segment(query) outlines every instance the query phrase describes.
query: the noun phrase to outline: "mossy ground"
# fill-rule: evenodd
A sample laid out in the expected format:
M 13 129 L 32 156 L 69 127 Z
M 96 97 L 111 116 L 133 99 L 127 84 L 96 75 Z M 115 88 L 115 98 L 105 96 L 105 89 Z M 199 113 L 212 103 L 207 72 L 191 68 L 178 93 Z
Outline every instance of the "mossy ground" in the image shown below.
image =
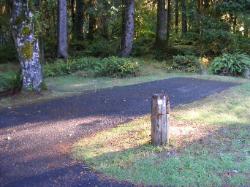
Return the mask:
M 115 178 L 121 180 L 127 180 L 139 184 L 156 185 L 179 186 L 250 186 L 250 137 L 249 133 L 250 127 L 250 112 L 249 108 L 250 104 L 250 84 L 249 82 L 218 94 L 213 95 L 203 100 L 190 104 L 177 107 L 171 114 L 171 129 L 170 127 L 171 138 L 170 145 L 163 147 L 154 147 L 150 145 L 150 117 L 146 116 L 128 123 L 121 125 L 114 129 L 104 131 L 83 139 L 75 144 L 73 148 L 73 157 L 87 163 L 95 169 Z

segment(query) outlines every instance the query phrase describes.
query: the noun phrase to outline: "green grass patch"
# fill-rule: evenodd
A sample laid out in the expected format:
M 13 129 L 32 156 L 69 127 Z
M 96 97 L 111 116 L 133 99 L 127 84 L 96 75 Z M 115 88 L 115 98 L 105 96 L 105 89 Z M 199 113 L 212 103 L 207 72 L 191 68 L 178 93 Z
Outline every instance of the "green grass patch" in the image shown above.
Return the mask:
M 250 83 L 248 82 L 239 86 L 191 104 L 180 106 L 172 112 L 170 133 L 171 137 L 170 145 L 163 147 L 154 147 L 150 145 L 150 117 L 146 116 L 111 129 L 100 132 L 90 137 L 85 138 L 75 144 L 73 148 L 73 157 L 83 161 L 92 166 L 93 168 L 117 179 L 130 181 L 137 184 L 179 186 L 250 186 L 250 180 L 250 116 Z

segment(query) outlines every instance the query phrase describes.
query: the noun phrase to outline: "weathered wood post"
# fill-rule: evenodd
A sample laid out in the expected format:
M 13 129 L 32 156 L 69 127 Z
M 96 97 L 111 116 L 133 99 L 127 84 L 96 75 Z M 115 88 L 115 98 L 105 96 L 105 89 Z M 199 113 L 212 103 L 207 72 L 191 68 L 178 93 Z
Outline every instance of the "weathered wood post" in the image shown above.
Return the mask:
M 165 145 L 169 143 L 169 122 L 170 104 L 169 97 L 163 94 L 156 94 L 152 96 L 151 121 L 151 140 L 152 144 L 156 146 Z

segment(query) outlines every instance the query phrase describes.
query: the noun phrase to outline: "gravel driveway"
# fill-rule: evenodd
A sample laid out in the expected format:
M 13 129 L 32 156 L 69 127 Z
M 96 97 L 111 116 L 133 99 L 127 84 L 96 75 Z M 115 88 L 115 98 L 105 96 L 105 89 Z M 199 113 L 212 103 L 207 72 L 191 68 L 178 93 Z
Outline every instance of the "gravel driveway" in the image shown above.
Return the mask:
M 42 186 L 46 187 L 55 186 L 134 186 L 126 181 L 118 182 L 99 173 L 92 171 L 89 167 L 70 158 L 70 152 L 71 146 L 75 141 L 101 130 L 114 127 L 119 124 L 149 113 L 150 107 L 151 96 L 155 93 L 165 92 L 169 94 L 171 101 L 173 107 L 178 105 L 192 102 L 229 88 L 238 84 L 223 82 L 202 80 L 190 78 L 173 78 L 130 86 L 109 88 L 94 92 L 90 91 L 81 95 L 57 99 L 35 104 L 0 111 L 0 186 L 15 186 L 19 187 L 28 186 Z

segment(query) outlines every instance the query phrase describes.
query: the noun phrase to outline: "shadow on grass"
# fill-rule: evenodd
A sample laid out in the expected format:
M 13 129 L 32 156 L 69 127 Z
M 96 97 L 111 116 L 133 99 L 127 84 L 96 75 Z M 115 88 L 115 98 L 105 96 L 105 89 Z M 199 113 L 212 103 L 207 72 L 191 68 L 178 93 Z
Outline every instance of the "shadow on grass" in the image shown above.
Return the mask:
M 246 186 L 250 185 L 250 151 L 249 147 L 250 143 L 250 137 L 249 133 L 250 129 L 250 125 L 229 125 L 226 127 L 219 127 L 211 131 L 204 136 L 198 136 L 190 142 L 186 141 L 190 135 L 186 135 L 186 137 L 175 137 L 174 142 L 181 139 L 183 140 L 182 144 L 176 145 L 172 142 L 171 145 L 163 148 L 154 147 L 149 144 L 145 144 L 117 152 L 115 151 L 102 154 L 96 157 L 91 157 L 86 159 L 86 162 L 94 167 L 95 169 L 115 178 L 121 180 L 127 180 L 139 184 L 143 183 L 149 185 L 189 186 Z

